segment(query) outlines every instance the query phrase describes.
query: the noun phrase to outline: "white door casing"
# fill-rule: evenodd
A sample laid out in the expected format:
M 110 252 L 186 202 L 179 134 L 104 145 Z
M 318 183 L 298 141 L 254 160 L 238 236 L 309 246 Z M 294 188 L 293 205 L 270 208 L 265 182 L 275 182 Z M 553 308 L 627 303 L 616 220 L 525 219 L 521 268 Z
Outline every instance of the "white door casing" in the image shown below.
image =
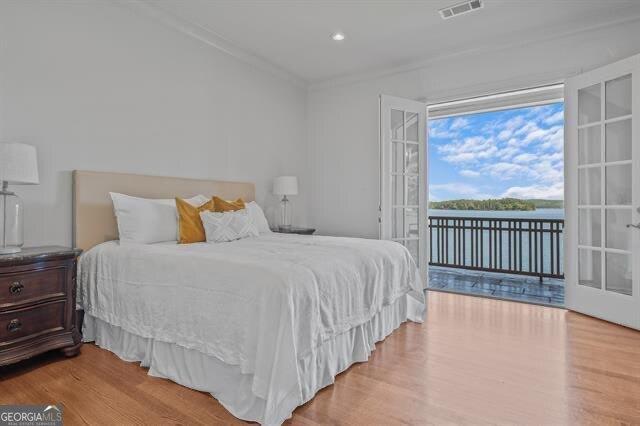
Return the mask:
M 416 101 L 390 96 L 380 95 L 380 203 L 379 208 L 380 238 L 397 241 L 406 246 L 414 257 L 426 287 L 428 254 L 427 229 L 428 182 L 427 173 L 427 105 Z
M 637 225 L 640 220 L 640 56 L 638 55 L 568 79 L 565 86 L 565 204 L 566 208 L 565 263 L 566 307 L 572 310 L 631 327 L 640 328 L 640 229 L 628 225 Z

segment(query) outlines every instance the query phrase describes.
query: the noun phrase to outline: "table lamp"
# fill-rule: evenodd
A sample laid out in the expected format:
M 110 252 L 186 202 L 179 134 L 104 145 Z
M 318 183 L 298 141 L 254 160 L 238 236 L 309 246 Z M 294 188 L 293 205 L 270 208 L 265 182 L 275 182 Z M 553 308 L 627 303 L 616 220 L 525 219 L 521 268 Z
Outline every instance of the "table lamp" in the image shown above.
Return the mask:
M 23 245 L 24 221 L 22 200 L 13 192 L 8 189 L 9 184 L 39 184 L 37 161 L 36 147 L 19 143 L 0 143 L 0 180 L 1 184 L 0 197 L 0 255 L 20 252 Z
M 291 211 L 290 202 L 286 195 L 298 195 L 298 186 L 297 177 L 293 176 L 281 176 L 274 179 L 273 189 L 273 193 L 277 195 L 282 195 L 283 197 L 281 201 L 281 222 L 280 226 L 283 228 L 291 228 L 291 219 L 292 215 Z

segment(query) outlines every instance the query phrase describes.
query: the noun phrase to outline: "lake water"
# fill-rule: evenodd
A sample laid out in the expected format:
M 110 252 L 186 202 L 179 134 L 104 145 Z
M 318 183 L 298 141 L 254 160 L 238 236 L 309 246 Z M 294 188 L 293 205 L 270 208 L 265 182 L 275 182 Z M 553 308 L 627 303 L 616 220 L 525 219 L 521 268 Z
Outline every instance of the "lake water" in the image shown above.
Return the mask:
M 459 251 L 464 257 L 463 265 L 471 266 L 472 259 L 476 256 L 472 252 L 471 244 L 472 238 L 482 241 L 482 257 L 481 262 L 484 267 L 496 267 L 496 259 L 490 259 L 489 253 L 496 250 L 492 245 L 500 244 L 502 255 L 498 255 L 498 262 L 502 261 L 503 268 L 508 269 L 510 264 L 518 265 L 513 268 L 527 271 L 541 268 L 546 273 L 558 273 L 558 262 L 561 270 L 564 255 L 562 233 L 552 239 L 552 232 L 534 233 L 528 233 L 529 224 L 525 222 L 522 226 L 522 232 L 505 231 L 499 232 L 484 230 L 481 236 L 470 229 L 462 231 L 449 228 L 446 234 L 447 250 L 438 249 L 438 240 L 443 243 L 442 229 L 434 229 L 431 238 L 431 258 L 433 262 L 450 264 L 455 261 L 455 241 L 462 247 L 461 238 L 465 239 L 464 250 Z M 465 210 L 449 210 L 429 209 L 429 216 L 491 218 L 530 219 L 564 219 L 564 209 L 538 209 L 534 211 L 487 211 Z M 550 231 L 549 223 L 542 225 L 546 231 Z M 471 228 L 472 222 L 466 221 L 465 226 Z M 507 227 L 509 222 L 503 222 L 501 226 Z M 488 227 L 490 222 L 486 222 L 481 226 Z M 452 226 L 454 222 L 450 221 L 448 226 Z

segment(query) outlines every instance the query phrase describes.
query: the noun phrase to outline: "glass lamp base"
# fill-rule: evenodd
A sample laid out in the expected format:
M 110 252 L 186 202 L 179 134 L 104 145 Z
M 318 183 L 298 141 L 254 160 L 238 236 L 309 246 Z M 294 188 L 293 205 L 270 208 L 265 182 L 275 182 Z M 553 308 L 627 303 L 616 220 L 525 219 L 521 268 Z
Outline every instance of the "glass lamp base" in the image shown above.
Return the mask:
M 15 193 L 8 191 L 8 186 L 6 181 L 2 181 L 2 188 L 0 191 L 0 255 L 16 253 L 20 252 L 23 245 L 23 205 L 21 199 Z
M 290 202 L 286 195 L 285 195 L 281 201 L 281 215 L 280 222 L 279 226 L 282 228 L 287 229 L 291 227 L 291 209 Z
M 0 255 L 9 254 L 11 254 L 21 252 L 21 247 L 0 247 Z

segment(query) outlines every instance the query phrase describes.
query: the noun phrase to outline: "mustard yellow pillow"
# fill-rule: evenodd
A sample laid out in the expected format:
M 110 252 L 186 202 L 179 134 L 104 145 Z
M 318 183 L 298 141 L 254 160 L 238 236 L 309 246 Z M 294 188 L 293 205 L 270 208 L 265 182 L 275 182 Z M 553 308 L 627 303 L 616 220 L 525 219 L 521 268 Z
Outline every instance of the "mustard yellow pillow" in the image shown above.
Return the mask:
M 245 204 L 241 197 L 234 201 L 225 200 L 214 195 L 212 199 L 214 205 L 213 210 L 215 212 L 220 212 L 233 211 L 240 210 L 245 208 Z
M 207 241 L 206 240 L 205 231 L 200 216 L 200 212 L 205 211 L 213 211 L 214 207 L 214 200 L 212 199 L 205 203 L 197 207 L 182 199 L 176 197 L 176 205 L 179 218 L 178 224 L 179 228 L 179 244 L 187 244 Z

